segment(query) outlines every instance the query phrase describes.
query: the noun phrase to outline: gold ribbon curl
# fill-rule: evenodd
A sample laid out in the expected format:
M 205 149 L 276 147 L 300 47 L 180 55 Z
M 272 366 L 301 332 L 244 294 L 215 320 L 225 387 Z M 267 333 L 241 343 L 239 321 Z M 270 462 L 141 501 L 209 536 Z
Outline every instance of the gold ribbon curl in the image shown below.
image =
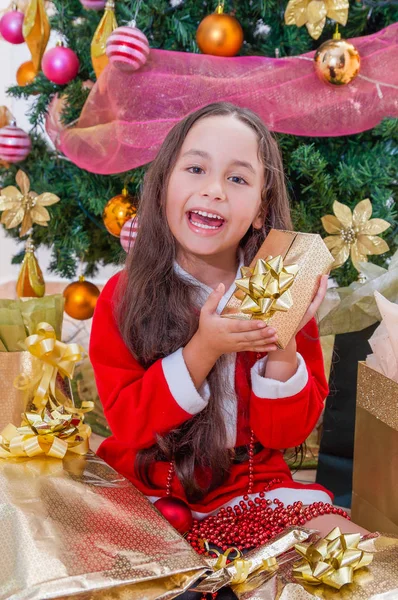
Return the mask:
M 325 584 L 339 590 L 342 586 L 352 583 L 354 571 L 367 566 L 373 561 L 373 555 L 369 552 L 359 550 L 357 546 L 361 538 L 360 533 L 342 534 L 340 529 L 336 526 L 326 537 L 311 545 L 299 544 L 295 545 L 296 550 L 304 559 L 294 565 L 293 574 L 298 581 L 303 584 L 316 585 Z
M 56 387 L 56 380 L 58 372 L 64 377 L 72 378 L 75 366 L 77 362 L 83 359 L 84 351 L 80 345 L 75 343 L 66 344 L 57 340 L 54 328 L 49 324 L 45 322 L 40 322 L 37 327 L 36 333 L 26 338 L 25 343 L 26 348 L 30 353 L 41 361 L 40 367 L 36 374 L 32 378 L 28 378 L 25 374 L 21 374 L 14 380 L 14 386 L 21 390 L 33 389 L 33 403 L 37 410 L 41 411 L 46 405 L 50 398 L 61 400 L 64 403 L 65 398 Z
M 292 307 L 293 301 L 290 290 L 299 269 L 298 265 L 294 265 L 284 266 L 282 256 L 279 255 L 273 258 L 258 259 L 253 271 L 250 267 L 241 267 L 242 278 L 235 281 L 236 286 L 246 294 L 240 306 L 240 311 L 251 316 L 252 319 L 257 319 L 269 321 L 274 314 L 279 311 L 286 312 Z
M 50 401 L 52 409 L 46 408 L 40 413 L 28 412 L 23 415 L 22 425 L 18 428 L 11 424 L 7 425 L 0 435 L 0 458 L 31 457 L 43 454 L 49 456 L 62 459 L 68 451 L 81 455 L 86 454 L 89 448 L 89 437 L 91 433 L 91 428 L 83 422 L 83 413 L 91 410 L 92 406 L 84 406 L 91 403 L 83 403 L 82 408 L 78 409 L 62 406 L 56 406 Z
M 208 549 L 208 552 L 214 553 L 218 557 L 214 567 L 215 571 L 226 568 L 229 570 L 233 569 L 236 573 L 233 573 L 231 581 L 228 583 L 231 585 L 236 585 L 244 583 L 252 572 L 257 572 L 273 569 L 278 565 L 275 557 L 271 557 L 263 560 L 259 566 L 252 570 L 252 561 L 244 558 L 241 552 L 236 547 L 229 547 L 222 555 L 217 549 Z M 237 552 L 237 556 L 233 559 L 229 559 L 229 555 L 233 552 Z M 232 561 L 227 564 L 228 560 Z

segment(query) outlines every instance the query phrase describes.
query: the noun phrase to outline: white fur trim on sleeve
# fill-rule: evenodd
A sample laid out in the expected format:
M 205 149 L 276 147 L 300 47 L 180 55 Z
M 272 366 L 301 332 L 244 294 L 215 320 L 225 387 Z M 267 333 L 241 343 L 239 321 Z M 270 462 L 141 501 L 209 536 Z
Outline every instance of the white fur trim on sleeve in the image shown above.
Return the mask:
M 210 395 L 210 389 L 206 380 L 198 391 L 193 382 L 183 357 L 182 348 L 162 359 L 162 366 L 165 377 L 171 393 L 178 404 L 186 411 L 191 414 L 195 414 L 206 408 Z
M 260 398 L 274 399 L 285 398 L 292 396 L 300 392 L 306 386 L 308 379 L 308 374 L 305 362 L 301 354 L 297 353 L 298 365 L 296 373 L 291 378 L 284 382 L 264 377 L 266 357 L 259 360 L 254 364 L 251 370 L 251 374 L 252 390 L 255 395 Z

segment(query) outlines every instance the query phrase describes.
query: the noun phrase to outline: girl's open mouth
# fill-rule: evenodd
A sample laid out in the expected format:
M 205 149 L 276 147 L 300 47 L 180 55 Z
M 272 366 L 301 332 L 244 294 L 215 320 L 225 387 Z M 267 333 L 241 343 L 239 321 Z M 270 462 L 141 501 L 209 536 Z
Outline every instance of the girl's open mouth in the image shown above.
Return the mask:
M 207 212 L 199 210 L 187 211 L 188 221 L 192 228 L 201 230 L 205 231 L 219 231 L 223 226 L 225 222 L 225 219 L 215 213 Z

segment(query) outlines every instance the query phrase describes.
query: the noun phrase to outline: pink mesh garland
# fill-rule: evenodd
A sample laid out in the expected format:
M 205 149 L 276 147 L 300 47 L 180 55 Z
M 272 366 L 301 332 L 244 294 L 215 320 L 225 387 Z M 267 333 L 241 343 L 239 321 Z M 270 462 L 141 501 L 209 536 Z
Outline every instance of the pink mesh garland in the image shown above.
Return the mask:
M 206 55 L 156 50 L 151 50 L 147 64 L 137 72 L 127 74 L 109 64 L 90 93 L 77 124 L 73 128 L 65 129 L 53 127 L 57 120 L 50 112 L 49 119 L 51 137 L 59 149 L 78 166 L 91 172 L 105 174 L 123 172 L 153 160 L 166 134 L 176 122 L 189 113 L 211 102 L 224 100 L 250 108 L 259 114 L 271 130 L 302 136 L 339 136 L 357 133 L 375 127 L 385 116 L 398 117 L 398 22 L 375 34 L 351 40 L 361 54 L 361 71 L 359 76 L 347 86 L 338 87 L 323 83 L 316 76 L 312 61 L 314 52 L 301 56 L 279 59 L 260 56 L 225 58 Z

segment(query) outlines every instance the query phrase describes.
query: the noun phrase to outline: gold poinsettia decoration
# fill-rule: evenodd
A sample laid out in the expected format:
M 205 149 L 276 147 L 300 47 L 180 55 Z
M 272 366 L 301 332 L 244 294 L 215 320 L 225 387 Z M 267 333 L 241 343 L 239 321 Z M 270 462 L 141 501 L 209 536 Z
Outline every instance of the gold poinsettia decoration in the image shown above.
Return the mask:
M 369 198 L 359 202 L 352 212 L 349 207 L 337 201 L 333 205 L 334 215 L 327 215 L 322 218 L 322 224 L 327 233 L 332 234 L 323 239 L 335 260 L 332 268 L 334 269 L 344 264 L 350 255 L 354 267 L 359 271 L 359 262 L 367 262 L 367 256 L 383 254 L 389 250 L 388 244 L 382 239 L 377 236 L 391 226 L 388 222 L 379 218 L 370 218 L 372 214 L 372 206 Z
M 327 17 L 344 26 L 345 26 L 348 18 L 349 0 L 290 0 L 285 11 L 285 23 L 288 25 L 295 25 L 299 27 L 306 25 L 308 31 L 312 38 L 317 39 L 320 37 L 326 22 Z
M 27 175 L 22 170 L 18 170 L 16 177 L 16 182 L 20 189 L 14 186 L 9 186 L 1 190 L 0 201 L 0 211 L 3 211 L 1 222 L 8 229 L 21 225 L 20 238 L 27 233 L 34 223 L 43 226 L 47 226 L 50 219 L 50 215 L 45 206 L 49 206 L 58 202 L 60 198 L 54 194 L 46 192 L 39 195 L 35 192 L 30 190 L 30 181 Z

